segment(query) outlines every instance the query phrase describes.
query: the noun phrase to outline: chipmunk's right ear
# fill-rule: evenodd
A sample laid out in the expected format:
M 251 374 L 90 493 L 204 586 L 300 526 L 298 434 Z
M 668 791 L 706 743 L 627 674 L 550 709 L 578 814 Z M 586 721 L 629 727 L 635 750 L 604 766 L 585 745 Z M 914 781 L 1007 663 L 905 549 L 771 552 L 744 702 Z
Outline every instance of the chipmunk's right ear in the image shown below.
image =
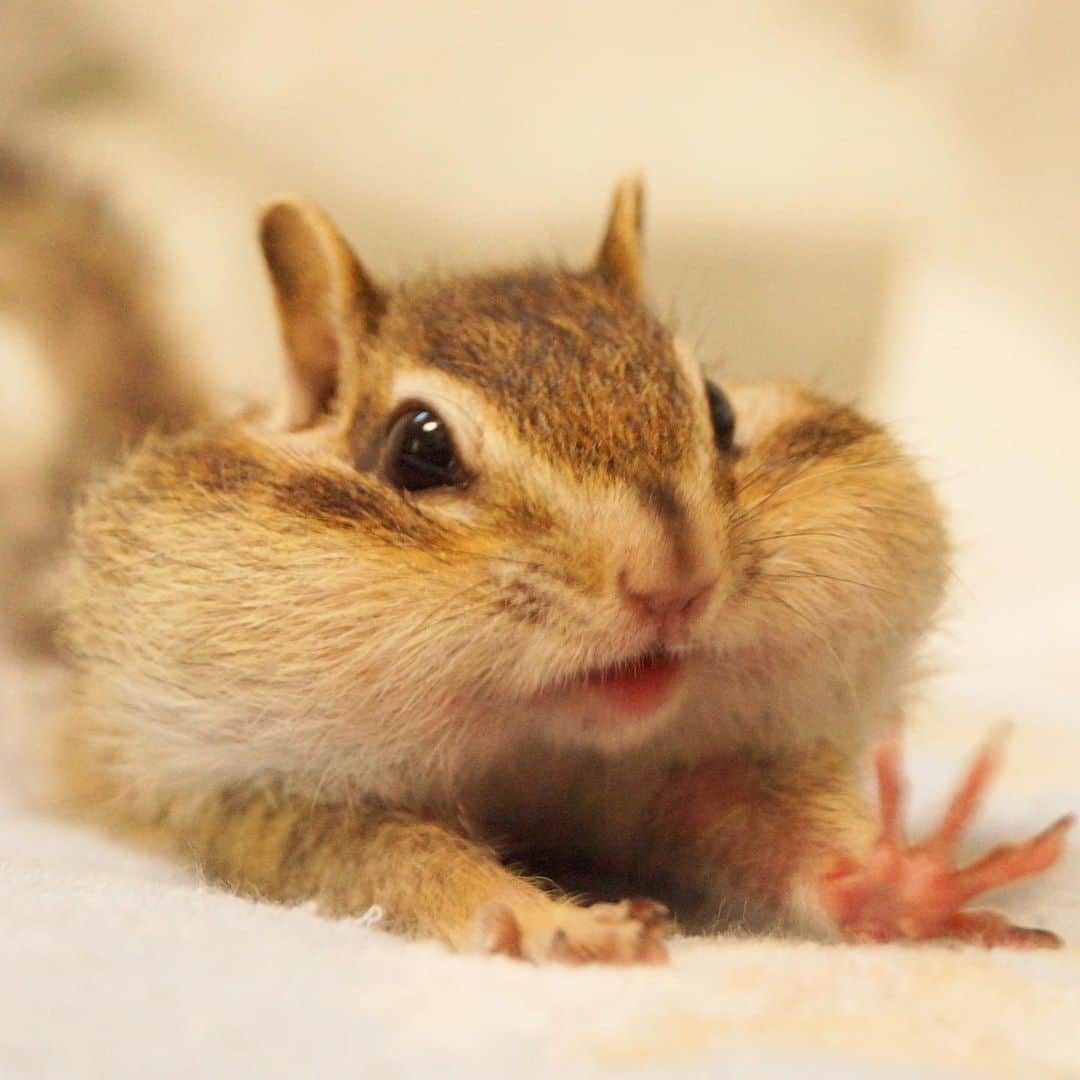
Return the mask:
M 260 218 L 260 241 L 272 281 L 287 360 L 286 398 L 276 420 L 284 430 L 300 430 L 310 426 L 324 415 L 338 390 L 340 366 L 353 356 L 362 339 L 376 331 L 387 301 L 331 221 L 314 205 L 302 199 L 284 198 L 267 205 Z
M 642 253 L 642 234 L 644 191 L 641 175 L 633 174 L 622 179 L 616 187 L 603 240 L 595 261 L 595 269 L 609 284 L 626 289 L 634 296 L 640 297 L 643 286 Z

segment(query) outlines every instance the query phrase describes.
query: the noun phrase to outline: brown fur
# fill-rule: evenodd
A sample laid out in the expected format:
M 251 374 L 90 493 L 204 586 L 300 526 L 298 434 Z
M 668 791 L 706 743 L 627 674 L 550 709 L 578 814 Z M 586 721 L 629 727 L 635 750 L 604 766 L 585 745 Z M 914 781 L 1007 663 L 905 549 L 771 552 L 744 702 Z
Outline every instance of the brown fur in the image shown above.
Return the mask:
M 850 409 L 826 405 L 819 414 L 799 420 L 776 433 L 771 441 L 770 454 L 776 461 L 787 464 L 838 454 L 862 440 L 879 433 L 880 428 Z
M 167 432 L 188 428 L 206 413 L 206 403 L 194 380 L 181 368 L 146 283 L 145 256 L 95 193 L 58 179 L 42 165 L 7 147 L 0 151 L 0 316 L 15 317 L 37 342 L 72 417 L 57 445 L 49 447 L 35 466 L 36 475 L 0 481 L 0 501 L 7 526 L 0 534 L 0 588 L 16 605 L 9 623 L 16 648 L 32 652 L 50 651 L 57 611 L 51 573 L 64 540 L 73 501 L 94 471 L 113 463 L 151 429 Z
M 511 419 L 522 442 L 578 475 L 594 470 L 610 477 L 629 476 L 637 483 L 647 483 L 682 460 L 694 441 L 688 392 L 675 367 L 671 336 L 639 303 L 623 291 L 609 289 L 596 275 L 537 271 L 454 280 L 408 291 L 392 308 L 384 328 L 388 349 L 398 350 L 477 388 Z M 577 401 L 576 409 L 552 415 L 552 400 Z M 603 400 L 604 412 L 600 416 L 589 407 Z
M 383 907 L 386 927 L 412 936 L 434 937 L 461 948 L 470 942 L 476 911 L 485 904 L 518 893 L 529 900 L 534 887 L 505 871 L 492 851 L 466 839 L 452 829 L 398 812 L 360 805 L 326 804 L 288 794 L 276 785 L 224 789 L 202 797 L 144 798 L 130 804 L 130 793 L 97 785 L 79 794 L 74 807 L 120 829 L 128 839 L 150 849 L 193 859 L 199 870 L 240 894 L 296 904 L 315 898 L 324 913 L 335 916 L 360 914 L 376 903 Z M 68 776 L 99 775 L 100 765 L 68 758 L 63 764 Z
M 865 851 L 874 839 L 875 823 L 858 789 L 852 759 L 827 743 L 805 753 L 790 755 L 744 751 L 675 770 L 667 777 L 654 811 L 658 830 L 674 842 L 688 862 L 681 870 L 693 887 L 683 884 L 683 891 L 696 898 L 696 911 L 687 922 L 711 928 L 732 921 L 748 929 L 759 929 L 793 916 L 789 906 L 793 890 L 803 883 L 809 892 L 822 869 L 840 850 Z M 664 864 L 656 872 L 671 875 L 671 866 Z
M 397 930 L 539 959 L 649 960 L 660 956 L 655 908 L 628 905 L 588 910 L 541 889 L 495 856 L 607 893 L 654 890 L 693 925 L 754 908 L 766 921 L 829 929 L 810 885 L 825 853 L 851 852 L 867 842 L 853 761 L 898 706 L 944 586 L 945 544 L 937 504 L 910 461 L 883 430 L 853 412 L 789 386 L 733 387 L 737 453 L 715 447 L 701 373 L 638 299 L 640 191 L 620 188 L 596 266 L 583 272 L 541 269 L 408 284 L 395 292 L 376 286 L 323 215 L 302 202 L 271 206 L 263 232 L 290 367 L 288 394 L 272 421 L 257 416 L 146 442 L 89 494 L 75 524 L 64 637 L 77 674 L 76 698 L 56 741 L 57 791 L 68 809 L 182 856 L 233 888 L 289 903 L 313 898 L 335 914 L 357 914 L 377 902 Z M 409 401 L 434 406 L 448 423 L 469 482 L 463 487 L 400 493 L 379 472 L 388 424 Z M 683 658 L 680 687 L 666 705 L 632 722 L 579 690 L 585 675 L 661 648 Z M 707 597 L 694 623 L 648 621 L 625 596 Z

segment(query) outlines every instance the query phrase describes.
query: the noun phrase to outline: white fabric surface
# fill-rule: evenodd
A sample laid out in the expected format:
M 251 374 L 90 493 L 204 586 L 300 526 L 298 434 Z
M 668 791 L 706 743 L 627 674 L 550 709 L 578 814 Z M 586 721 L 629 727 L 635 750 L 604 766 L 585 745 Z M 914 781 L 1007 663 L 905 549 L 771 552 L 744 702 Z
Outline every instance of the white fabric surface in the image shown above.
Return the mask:
M 910 733 L 909 769 L 916 787 L 915 819 L 927 822 L 983 732 L 1008 709 L 1018 720 L 1005 771 L 981 819 L 975 846 L 1021 835 L 1080 805 L 1076 593 L 1076 281 L 1075 39 L 1055 20 L 1078 9 L 1066 3 L 723 4 L 610 6 L 611 21 L 585 14 L 566 31 L 565 17 L 590 5 L 554 4 L 555 32 L 538 35 L 526 11 L 489 3 L 455 36 L 460 12 L 421 3 L 375 10 L 338 0 L 308 9 L 199 2 L 168 6 L 109 0 L 65 5 L 26 0 L 26 41 L 6 24 L 0 80 L 17 89 L 68 48 L 61 19 L 47 36 L 41 11 L 66 6 L 119 55 L 138 58 L 139 92 L 53 118 L 56 142 L 122 192 L 163 257 L 168 297 L 199 361 L 228 390 L 266 389 L 277 345 L 250 233 L 252 206 L 281 186 L 318 196 L 350 226 L 373 268 L 534 253 L 557 226 L 556 248 L 569 255 L 593 241 L 602 188 L 620 171 L 639 163 L 651 178 L 652 253 L 687 263 L 679 294 L 699 287 L 708 313 L 727 298 L 713 341 L 755 363 L 771 353 L 736 331 L 791 323 L 806 340 L 789 361 L 803 378 L 818 372 L 806 357 L 837 336 L 791 310 L 802 290 L 784 288 L 744 312 L 704 274 L 714 250 L 756 227 L 782 235 L 879 245 L 881 233 L 901 238 L 906 261 L 879 350 L 870 397 L 933 462 L 961 539 L 947 682 Z M 0 784 L 0 1077 L 395 1075 L 1080 1076 L 1080 858 L 1075 849 L 1048 875 L 993 899 L 1016 919 L 1054 928 L 1069 944 L 1061 953 L 1017 954 L 931 947 L 844 948 L 757 941 L 676 942 L 667 970 L 540 970 L 398 942 L 363 926 L 239 900 L 86 830 L 50 820 L 29 802 L 23 736 L 43 722 L 47 681 L 0 664 L 0 758 L 14 783 Z M 810 314 L 851 334 L 854 282 L 813 294 Z M 941 271 L 935 243 L 962 265 Z M 692 40 L 664 32 L 681 17 Z
M 502 959 L 450 956 L 436 946 L 401 942 L 359 922 L 328 922 L 310 911 L 243 901 L 180 870 L 124 849 L 87 829 L 65 824 L 34 810 L 27 783 L 7 783 L 0 807 L 0 1075 L 13 1077 L 370 1076 L 697 1076 L 701 1075 L 942 1076 L 1080 1075 L 1080 860 L 1074 852 L 1043 878 L 1002 893 L 999 905 L 1019 920 L 1052 927 L 1070 942 L 1062 952 L 1022 954 L 936 947 L 844 947 L 733 939 L 677 941 L 666 969 L 537 969 Z M 1075 802 L 1074 768 L 1080 741 L 1061 729 L 1031 724 L 1014 732 L 1008 762 L 972 841 L 979 845 L 1032 831 Z M 930 819 L 984 724 L 931 721 L 929 714 L 911 731 L 909 766 L 915 781 L 915 820 Z M 29 778 L 23 735 L 37 727 L 49 706 L 53 681 L 9 666 L 0 669 L 5 763 L 16 780 Z

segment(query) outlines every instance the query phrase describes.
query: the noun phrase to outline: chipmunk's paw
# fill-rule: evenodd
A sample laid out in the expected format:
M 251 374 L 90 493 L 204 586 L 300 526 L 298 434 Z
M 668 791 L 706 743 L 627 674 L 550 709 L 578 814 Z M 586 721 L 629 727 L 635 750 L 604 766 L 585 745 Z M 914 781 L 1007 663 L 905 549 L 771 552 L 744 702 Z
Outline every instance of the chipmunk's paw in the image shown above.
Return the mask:
M 946 939 L 993 947 L 1059 947 L 1061 940 L 1048 931 L 1012 926 L 1003 916 L 987 911 L 964 911 L 964 906 L 980 893 L 1044 871 L 1059 858 L 1072 817 L 1064 817 L 1034 837 L 1018 844 L 997 847 L 969 866 L 957 870 L 952 862 L 956 844 L 974 813 L 999 761 L 1000 751 L 996 741 L 984 746 L 953 798 L 937 831 L 924 844 L 908 844 L 901 823 L 902 786 L 897 744 L 888 743 L 878 749 L 875 760 L 880 796 L 882 832 L 875 846 L 864 862 L 839 857 L 825 874 L 820 886 L 823 902 L 845 937 L 857 941 Z
M 481 951 L 539 963 L 558 963 L 576 965 L 590 963 L 623 964 L 662 964 L 667 962 L 668 952 L 662 937 L 672 926 L 669 910 L 659 902 L 643 899 L 631 899 L 613 903 L 601 903 L 586 907 L 556 905 L 539 911 L 517 912 L 505 903 L 490 903 L 478 919 L 478 940 Z

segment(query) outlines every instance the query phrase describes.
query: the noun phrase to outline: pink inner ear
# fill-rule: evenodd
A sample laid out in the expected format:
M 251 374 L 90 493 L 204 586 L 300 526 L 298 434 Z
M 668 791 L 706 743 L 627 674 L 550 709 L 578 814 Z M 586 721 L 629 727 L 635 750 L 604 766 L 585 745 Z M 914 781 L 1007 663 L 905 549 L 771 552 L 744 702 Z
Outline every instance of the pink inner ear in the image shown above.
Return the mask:
M 312 426 L 328 409 L 336 391 L 339 359 L 341 355 L 341 342 L 332 329 L 324 325 L 316 326 L 306 323 L 293 325 L 289 331 L 285 399 L 276 411 L 273 426 L 279 430 L 296 431 Z
M 339 365 L 342 353 L 340 339 L 330 331 L 325 331 L 322 335 L 319 370 L 311 372 L 309 391 L 312 397 L 314 410 L 317 414 L 326 412 L 337 390 Z

